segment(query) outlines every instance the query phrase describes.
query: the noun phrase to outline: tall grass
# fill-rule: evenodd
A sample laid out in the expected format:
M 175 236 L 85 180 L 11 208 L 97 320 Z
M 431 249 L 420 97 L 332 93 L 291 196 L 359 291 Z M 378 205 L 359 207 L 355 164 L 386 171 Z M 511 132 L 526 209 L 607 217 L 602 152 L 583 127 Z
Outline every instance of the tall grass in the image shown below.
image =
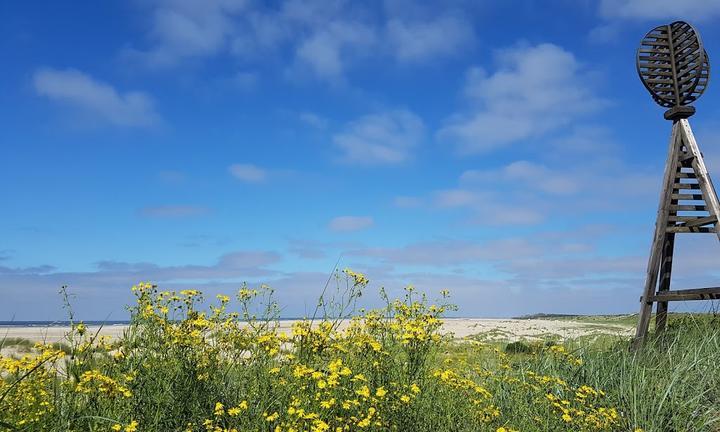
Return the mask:
M 131 310 L 132 323 L 122 338 L 113 341 L 88 333 L 83 323 L 73 323 L 65 347 L 39 345 L 23 357 L 0 357 L 0 429 L 31 431 L 316 431 L 637 431 L 718 431 L 720 336 L 716 326 L 709 322 L 671 323 L 670 331 L 632 354 L 625 340 L 606 339 L 590 343 L 581 341 L 513 344 L 507 347 L 471 339 L 454 341 L 439 334 L 443 313 L 451 307 L 443 297 L 436 306 L 409 287 L 403 300 L 389 300 L 383 309 L 353 314 L 353 305 L 368 281 L 363 275 L 346 270 L 340 291 L 324 294 L 313 317 L 295 324 L 290 334 L 279 333 L 278 310 L 269 288 L 239 290 L 234 303 L 227 296 L 219 296 L 208 309 L 199 291 L 162 292 L 149 283 L 133 287 L 138 300 Z

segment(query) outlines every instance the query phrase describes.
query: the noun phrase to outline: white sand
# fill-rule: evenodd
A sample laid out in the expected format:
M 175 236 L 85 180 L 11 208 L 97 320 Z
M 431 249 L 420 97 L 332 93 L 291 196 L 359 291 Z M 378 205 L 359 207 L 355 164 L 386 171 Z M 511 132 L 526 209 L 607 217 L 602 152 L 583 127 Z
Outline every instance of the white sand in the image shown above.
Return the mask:
M 512 341 L 522 339 L 535 340 L 552 336 L 559 337 L 563 339 L 596 334 L 608 334 L 622 336 L 630 336 L 633 332 L 633 328 L 619 325 L 607 325 L 564 320 L 536 319 L 489 319 L 449 318 L 444 320 L 443 333 L 452 333 L 455 338 L 463 338 L 467 336 L 478 334 L 489 340 L 503 340 Z M 62 341 L 68 331 L 68 327 L 32 327 L 0 326 L 0 340 L 4 338 L 21 338 L 49 343 Z M 122 325 L 111 325 L 102 327 L 88 326 L 88 333 L 93 334 L 99 330 L 99 335 L 107 335 L 113 338 L 119 337 L 128 326 Z M 294 320 L 281 320 L 279 329 L 289 334 Z

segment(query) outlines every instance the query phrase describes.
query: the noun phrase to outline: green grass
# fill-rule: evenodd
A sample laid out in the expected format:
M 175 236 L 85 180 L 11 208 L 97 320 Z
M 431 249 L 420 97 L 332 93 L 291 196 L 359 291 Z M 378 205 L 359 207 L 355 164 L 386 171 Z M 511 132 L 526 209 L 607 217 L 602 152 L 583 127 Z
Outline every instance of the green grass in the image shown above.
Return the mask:
M 139 301 L 132 309 L 132 323 L 122 338 L 111 343 L 93 339 L 80 324 L 75 324 L 66 344 L 37 349 L 24 339 L 4 339 L 0 344 L 24 349 L 33 355 L 23 358 L 0 358 L 0 431 L 160 431 L 227 432 L 252 431 L 406 431 L 431 432 L 564 431 L 651 432 L 682 431 L 720 432 L 720 321 L 712 315 L 673 314 L 666 333 L 651 336 L 641 350 L 630 352 L 628 338 L 599 334 L 566 341 L 550 338 L 538 341 L 501 342 L 480 334 L 460 341 L 439 337 L 437 319 L 447 306 L 432 307 L 410 290 L 404 299 L 359 317 L 349 331 L 338 331 L 337 324 L 346 309 L 322 298 L 321 308 L 335 312 L 297 326 L 292 335 L 279 336 L 275 329 L 278 308 L 269 296 L 245 288 L 238 293 L 237 312 L 230 312 L 228 300 L 221 297 L 210 311 L 200 307 L 200 293 L 193 292 L 163 294 L 147 284 L 135 291 Z M 342 299 L 349 305 L 363 285 L 361 276 L 349 272 L 351 291 Z M 599 325 L 620 325 L 614 317 L 592 317 L 581 321 Z M 240 321 L 250 318 L 250 327 Z

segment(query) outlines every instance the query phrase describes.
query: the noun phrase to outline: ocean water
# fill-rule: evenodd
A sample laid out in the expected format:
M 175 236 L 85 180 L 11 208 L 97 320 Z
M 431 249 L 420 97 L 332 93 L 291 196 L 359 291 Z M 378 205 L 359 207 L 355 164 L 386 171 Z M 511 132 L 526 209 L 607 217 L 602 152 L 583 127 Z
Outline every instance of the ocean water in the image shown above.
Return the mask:
M 70 321 L 0 321 L 0 327 L 66 327 L 70 325 Z M 131 322 L 126 320 L 120 321 L 109 321 L 82 321 L 87 326 L 106 326 L 127 325 Z M 81 321 L 76 321 L 77 323 Z

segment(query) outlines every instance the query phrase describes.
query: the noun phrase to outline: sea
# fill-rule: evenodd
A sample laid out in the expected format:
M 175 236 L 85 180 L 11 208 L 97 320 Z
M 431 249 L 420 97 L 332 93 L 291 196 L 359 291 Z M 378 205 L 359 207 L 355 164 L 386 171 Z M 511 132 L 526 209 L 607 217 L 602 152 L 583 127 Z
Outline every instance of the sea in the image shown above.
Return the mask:
M 71 325 L 70 321 L 0 321 L 0 327 L 67 327 Z M 87 326 L 118 326 L 127 325 L 131 322 L 126 320 L 120 321 L 113 321 L 107 320 L 105 321 L 82 321 Z M 75 321 L 75 323 L 79 323 L 80 321 Z

